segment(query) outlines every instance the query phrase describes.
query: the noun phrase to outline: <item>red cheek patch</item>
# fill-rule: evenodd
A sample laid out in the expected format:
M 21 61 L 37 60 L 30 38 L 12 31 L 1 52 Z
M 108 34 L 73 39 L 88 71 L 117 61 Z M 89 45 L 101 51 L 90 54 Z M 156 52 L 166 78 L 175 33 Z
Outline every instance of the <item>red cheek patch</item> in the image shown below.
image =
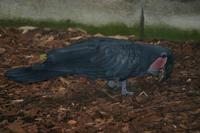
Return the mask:
M 153 62 L 149 68 L 151 70 L 159 70 L 163 68 L 164 68 L 165 65 L 167 61 L 167 57 L 164 58 L 160 57 L 158 58 Z

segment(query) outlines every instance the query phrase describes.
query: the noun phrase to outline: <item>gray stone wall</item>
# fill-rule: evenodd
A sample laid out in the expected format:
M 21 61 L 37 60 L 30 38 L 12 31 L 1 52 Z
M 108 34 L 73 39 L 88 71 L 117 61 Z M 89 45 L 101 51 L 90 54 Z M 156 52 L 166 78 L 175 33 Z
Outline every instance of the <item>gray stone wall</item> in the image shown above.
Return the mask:
M 188 28 L 193 29 L 200 29 L 200 0 L 6 0 L 0 0 L 0 18 L 20 18 L 43 19 L 64 20 L 69 19 L 81 23 L 87 24 L 98 25 L 110 23 L 124 23 L 128 25 L 132 25 L 138 23 L 140 14 L 141 5 L 142 1 L 143 1 L 144 5 L 145 19 L 146 24 L 166 24 L 184 29 Z

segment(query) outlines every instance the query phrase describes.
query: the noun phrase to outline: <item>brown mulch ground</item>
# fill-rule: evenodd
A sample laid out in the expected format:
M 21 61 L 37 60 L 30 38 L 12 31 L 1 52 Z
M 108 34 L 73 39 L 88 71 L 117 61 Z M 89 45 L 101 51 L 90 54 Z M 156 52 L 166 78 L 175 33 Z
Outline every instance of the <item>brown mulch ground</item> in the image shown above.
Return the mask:
M 128 84 L 129 90 L 135 90 L 136 94 L 132 97 L 122 97 L 119 90 L 115 91 L 111 91 L 107 86 L 105 81 L 91 81 L 82 77 L 72 76 L 61 77 L 44 82 L 25 85 L 6 80 L 4 76 L 5 71 L 12 67 L 21 66 L 25 66 L 40 60 L 40 54 L 53 48 L 65 46 L 83 39 L 89 37 L 87 34 L 80 30 L 57 31 L 48 29 L 37 29 L 29 31 L 24 31 L 12 28 L 0 28 L 0 118 L 0 133 L 44 133 L 48 132 L 55 133 L 63 133 L 67 132 L 86 133 L 90 132 L 108 133 L 116 132 L 133 133 L 159 133 L 163 132 L 167 133 L 178 132 L 182 133 L 187 132 L 196 133 L 200 133 L 200 44 L 188 42 L 180 43 L 165 41 L 161 41 L 155 40 L 146 42 L 155 42 L 168 47 L 174 51 L 175 59 L 175 65 L 172 78 L 160 84 L 154 77 L 133 78 L 129 79 Z

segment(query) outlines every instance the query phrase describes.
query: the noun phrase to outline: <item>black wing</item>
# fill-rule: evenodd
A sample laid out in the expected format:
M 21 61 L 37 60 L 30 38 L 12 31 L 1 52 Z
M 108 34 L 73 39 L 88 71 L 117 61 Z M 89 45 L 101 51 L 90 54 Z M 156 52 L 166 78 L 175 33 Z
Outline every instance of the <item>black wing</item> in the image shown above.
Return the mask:
M 49 52 L 48 55 L 48 59 L 46 62 L 47 66 L 49 66 L 45 68 L 51 71 L 65 72 L 71 74 L 85 75 L 88 77 L 95 79 L 99 78 L 104 79 L 113 79 L 122 80 L 128 78 L 134 70 L 138 68 L 140 60 L 140 56 L 141 52 L 137 47 L 137 45 L 133 45 L 129 42 L 127 41 L 111 40 L 100 41 L 95 40 L 95 42 L 89 41 L 87 41 L 83 43 L 75 44 L 67 48 L 63 48 L 54 50 Z

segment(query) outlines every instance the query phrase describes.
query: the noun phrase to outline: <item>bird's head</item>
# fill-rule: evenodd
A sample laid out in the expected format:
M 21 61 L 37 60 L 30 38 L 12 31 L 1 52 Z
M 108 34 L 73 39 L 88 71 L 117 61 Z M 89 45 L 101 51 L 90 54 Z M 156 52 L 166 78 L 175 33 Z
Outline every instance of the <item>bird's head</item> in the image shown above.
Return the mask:
M 168 51 L 162 52 L 160 54 L 153 62 L 148 69 L 148 73 L 152 74 L 156 76 L 159 76 L 159 81 L 163 81 L 169 78 L 171 74 L 173 67 L 173 55 L 171 51 L 169 49 Z

